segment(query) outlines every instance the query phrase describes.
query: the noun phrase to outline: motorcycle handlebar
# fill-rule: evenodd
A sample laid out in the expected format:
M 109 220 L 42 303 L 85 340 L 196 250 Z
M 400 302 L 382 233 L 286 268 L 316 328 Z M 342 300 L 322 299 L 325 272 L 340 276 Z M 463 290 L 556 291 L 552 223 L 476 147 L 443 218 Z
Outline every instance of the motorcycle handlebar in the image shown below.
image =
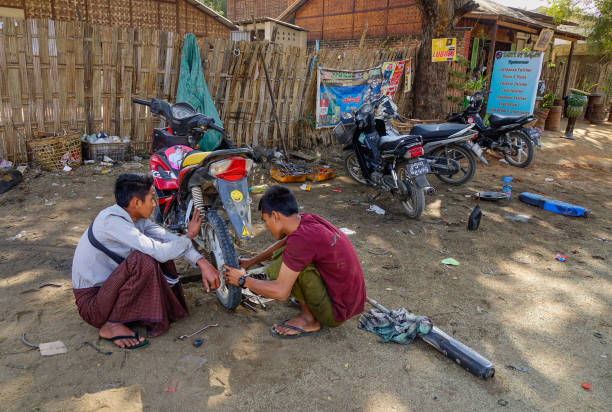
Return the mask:
M 212 123 L 208 125 L 208 128 L 211 129 L 215 130 L 222 134 L 223 136 L 227 137 L 229 136 L 225 130 L 221 127 L 217 126 L 213 123 Z
M 145 100 L 134 98 L 132 99 L 133 103 L 135 103 L 148 106 L 150 107 L 151 106 L 151 102 Z

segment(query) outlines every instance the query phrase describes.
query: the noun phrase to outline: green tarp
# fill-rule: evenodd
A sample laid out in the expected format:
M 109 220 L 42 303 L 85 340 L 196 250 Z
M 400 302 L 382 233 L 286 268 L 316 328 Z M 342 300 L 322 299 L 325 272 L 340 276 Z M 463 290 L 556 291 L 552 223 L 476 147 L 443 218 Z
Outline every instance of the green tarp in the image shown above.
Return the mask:
M 181 58 L 180 73 L 176 102 L 186 102 L 192 105 L 197 112 L 202 113 L 213 118 L 216 125 L 222 126 L 219 115 L 215 107 L 207 86 L 202 68 L 200 55 L 198 46 L 194 35 L 190 33 L 186 35 Z M 199 143 L 200 150 L 209 151 L 215 150 L 219 145 L 222 139 L 222 135 L 218 132 L 213 130 L 209 130 L 204 135 Z

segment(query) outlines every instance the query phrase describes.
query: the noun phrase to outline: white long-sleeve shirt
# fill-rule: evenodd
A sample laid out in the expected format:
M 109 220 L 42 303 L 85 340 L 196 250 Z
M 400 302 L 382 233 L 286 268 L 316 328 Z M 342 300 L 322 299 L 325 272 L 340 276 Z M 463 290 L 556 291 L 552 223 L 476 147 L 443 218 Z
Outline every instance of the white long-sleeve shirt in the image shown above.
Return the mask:
M 125 209 L 116 204 L 101 211 L 95 219 L 92 230 L 96 239 L 108 249 L 125 258 L 133 251 L 137 250 L 152 257 L 161 263 L 174 259 L 183 257 L 194 266 L 202 256 L 195 249 L 191 241 L 188 237 L 176 235 L 147 219 L 141 219 L 134 223 Z M 88 238 L 86 229 L 76 248 L 72 266 L 72 276 L 73 288 L 78 289 L 101 286 L 118 264 L 104 253 L 93 246 Z

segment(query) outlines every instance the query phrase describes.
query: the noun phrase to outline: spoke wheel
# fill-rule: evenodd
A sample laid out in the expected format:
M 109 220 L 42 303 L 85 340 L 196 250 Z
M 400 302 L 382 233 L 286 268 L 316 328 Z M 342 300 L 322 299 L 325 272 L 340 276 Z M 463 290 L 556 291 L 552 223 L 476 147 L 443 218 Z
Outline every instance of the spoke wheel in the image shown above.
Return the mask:
M 534 154 L 534 147 L 532 141 L 526 133 L 520 130 L 510 131 L 506 136 L 507 142 L 511 151 L 505 154 L 506 161 L 513 166 L 523 168 L 527 166 L 532 162 Z
M 436 177 L 443 182 L 452 185 L 461 185 L 471 180 L 475 173 L 476 163 L 472 154 L 469 150 L 463 147 L 454 144 L 439 149 L 432 154 L 437 157 L 442 157 L 453 160 L 459 164 L 459 169 L 457 173 L 449 175 L 436 174 Z
M 363 176 L 359 162 L 356 154 L 353 150 L 345 156 L 344 165 L 345 163 L 345 169 L 348 175 L 357 182 L 362 184 L 367 185 L 367 181 Z

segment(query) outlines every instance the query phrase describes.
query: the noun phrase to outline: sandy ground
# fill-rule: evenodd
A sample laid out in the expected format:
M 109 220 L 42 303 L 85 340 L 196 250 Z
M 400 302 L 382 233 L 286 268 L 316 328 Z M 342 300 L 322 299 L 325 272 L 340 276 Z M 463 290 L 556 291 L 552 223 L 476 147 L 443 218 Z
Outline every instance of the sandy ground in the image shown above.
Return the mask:
M 611 215 L 612 125 L 595 127 L 579 122 L 576 142 L 558 138 L 558 133 L 546 133 L 533 165 L 526 169 L 511 168 L 490 157 L 490 166 L 479 165 L 475 179 L 465 186 L 452 188 L 430 177 L 438 192 L 428 199 L 425 214 L 418 222 L 404 217 L 398 204 L 382 197 L 375 203 L 388 211 L 383 217 L 366 211 L 369 191 L 344 176 L 314 186 L 310 193 L 291 185 L 304 211 L 318 213 L 335 224 L 358 232 L 351 239 L 362 261 L 369 295 L 390 308 L 406 307 L 415 313 L 430 316 L 436 325 L 490 359 L 498 370 L 493 380 L 480 381 L 421 341 L 408 346 L 379 343 L 375 335 L 358 330 L 356 317 L 337 329 L 325 329 L 319 336 L 290 341 L 274 339 L 267 330 L 272 323 L 295 315 L 297 310 L 285 303 L 272 301 L 268 310 L 254 313 L 240 306 L 235 312 L 226 311 L 196 282 L 185 286 L 191 314 L 145 348 L 128 352 L 97 340 L 97 331 L 83 322 L 76 311 L 70 280 L 72 256 L 77 240 L 99 210 L 113 203 L 112 183 L 122 169 L 117 166 L 110 175 L 101 175 L 90 166 L 82 166 L 69 176 L 47 173 L 35 179 L 30 174 L 22 185 L 0 197 L 0 411 L 152 410 L 156 411 L 235 410 L 328 410 L 363 411 L 578 410 L 609 411 L 612 403 L 612 299 L 611 246 Z M 475 202 L 465 194 L 501 188 L 500 176 L 513 175 L 515 196 L 507 204 L 482 203 L 484 214 L 479 231 L 469 233 L 464 227 Z M 563 217 L 519 202 L 517 194 L 523 191 L 542 193 L 589 207 L 593 215 L 587 219 Z M 31 342 L 63 341 L 69 350 L 66 354 L 44 358 L 19 342 L 23 331 Z M 204 345 L 194 349 L 191 339 L 179 342 L 176 337 L 213 321 L 221 326 L 203 332 Z M 257 213 L 253 213 L 257 237 L 244 247 L 255 251 L 272 241 Z M 510 222 L 502 217 L 511 214 L 531 215 L 530 223 Z M 450 256 L 462 263 L 457 267 L 444 267 L 439 261 Z M 108 357 L 83 344 L 88 341 L 113 354 Z M 387 248 L 389 255 L 379 256 L 367 252 L 376 248 Z M 564 264 L 553 259 L 558 252 L 569 257 Z M 185 356 L 205 358 L 203 366 Z M 528 368 L 526 372 L 508 369 L 506 365 Z M 592 384 L 590 392 L 581 387 L 583 381 Z M 49 282 L 62 286 L 38 289 Z M 338 161 L 333 155 L 326 154 L 326 162 Z M 347 206 L 354 198 L 362 202 L 357 206 Z M 20 239 L 6 240 L 24 231 Z

